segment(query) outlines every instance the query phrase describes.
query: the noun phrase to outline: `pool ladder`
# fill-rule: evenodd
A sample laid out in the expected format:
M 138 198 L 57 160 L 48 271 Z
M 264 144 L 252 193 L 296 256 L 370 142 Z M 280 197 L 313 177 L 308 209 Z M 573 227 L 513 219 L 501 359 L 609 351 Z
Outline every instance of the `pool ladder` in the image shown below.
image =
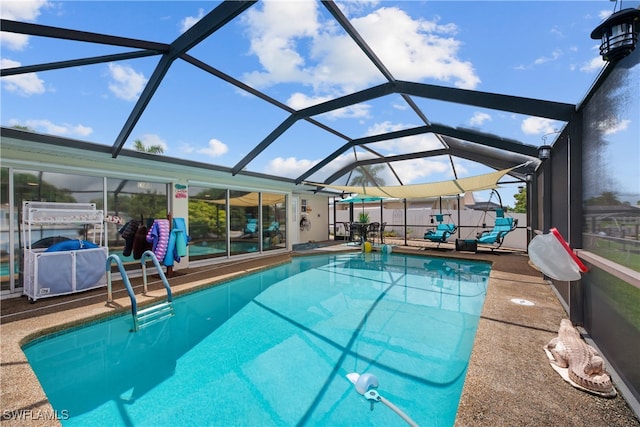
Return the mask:
M 111 262 L 115 261 L 117 265 L 123 281 L 131 301 L 131 308 L 134 325 L 134 331 L 136 331 L 173 316 L 174 312 L 172 304 L 172 295 L 170 286 L 162 269 L 155 255 L 152 251 L 145 251 L 141 258 L 143 281 L 144 289 L 143 294 L 147 294 L 147 284 L 146 261 L 148 257 L 152 260 L 167 292 L 167 300 L 140 310 L 138 310 L 136 298 L 127 274 L 118 255 L 113 254 L 108 257 L 106 261 L 107 282 L 108 292 L 108 303 L 113 302 L 112 292 L 111 269 Z

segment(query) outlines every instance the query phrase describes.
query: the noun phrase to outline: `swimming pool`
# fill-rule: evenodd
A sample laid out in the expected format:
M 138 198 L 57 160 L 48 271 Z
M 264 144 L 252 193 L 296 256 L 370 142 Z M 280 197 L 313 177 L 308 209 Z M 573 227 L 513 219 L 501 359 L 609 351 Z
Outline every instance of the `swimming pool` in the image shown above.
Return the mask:
M 133 334 L 131 315 L 121 316 L 34 341 L 23 348 L 54 409 L 71 415 L 63 425 L 133 425 L 137 426 L 190 425 L 250 426 L 271 425 L 403 425 L 397 414 L 379 402 L 373 405 L 358 393 L 346 375 L 353 372 L 375 374 L 379 381 L 378 393 L 398 407 L 420 425 L 453 425 L 486 290 L 489 266 L 485 264 L 437 258 L 373 253 L 353 253 L 293 258 L 294 262 L 174 299 L 175 316 Z

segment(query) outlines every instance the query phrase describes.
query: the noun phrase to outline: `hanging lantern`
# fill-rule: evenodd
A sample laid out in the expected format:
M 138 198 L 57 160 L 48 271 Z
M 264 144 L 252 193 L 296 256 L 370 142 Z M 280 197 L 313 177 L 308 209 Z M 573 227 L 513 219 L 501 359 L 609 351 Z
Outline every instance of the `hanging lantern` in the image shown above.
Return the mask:
M 552 147 L 549 145 L 543 145 L 539 147 L 538 148 L 538 158 L 541 160 L 546 160 L 550 158 L 551 156 Z
M 630 54 L 635 48 L 638 38 L 638 33 L 640 30 L 640 10 L 629 8 L 614 13 L 591 32 L 591 39 L 601 39 L 600 53 L 605 61 L 613 62 L 621 59 Z

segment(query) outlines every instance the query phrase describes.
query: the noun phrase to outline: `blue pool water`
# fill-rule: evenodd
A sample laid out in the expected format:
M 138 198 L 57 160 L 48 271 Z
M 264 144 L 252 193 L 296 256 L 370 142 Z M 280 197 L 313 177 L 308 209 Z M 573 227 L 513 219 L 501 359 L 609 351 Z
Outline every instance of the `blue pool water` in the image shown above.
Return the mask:
M 294 262 L 175 299 L 175 316 L 137 332 L 130 332 L 133 323 L 129 314 L 36 340 L 23 348 L 55 411 L 68 411 L 70 418 L 61 422 L 70 426 L 185 426 L 346 425 L 351 426 L 404 425 L 396 413 L 379 402 L 372 407 L 345 376 L 351 372 L 375 374 L 379 381 L 378 393 L 398 407 L 421 426 L 453 426 L 487 285 L 488 264 L 391 254 L 357 253 L 294 258 Z

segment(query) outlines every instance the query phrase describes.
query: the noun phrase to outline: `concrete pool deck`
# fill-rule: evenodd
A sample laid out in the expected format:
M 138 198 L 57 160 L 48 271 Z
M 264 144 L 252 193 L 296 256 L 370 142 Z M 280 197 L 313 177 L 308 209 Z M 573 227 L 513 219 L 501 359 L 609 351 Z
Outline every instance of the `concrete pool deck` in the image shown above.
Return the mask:
M 597 397 L 574 388 L 562 380 L 550 366 L 542 347 L 556 335 L 561 320 L 567 315 L 552 289 L 529 264 L 525 253 L 506 251 L 476 254 L 416 247 L 394 247 L 395 252 L 420 255 L 458 257 L 492 262 L 492 272 L 456 420 L 456 426 L 534 426 L 547 425 L 570 426 L 640 426 L 640 422 L 621 395 L 611 399 Z M 59 424 L 51 419 L 54 413 L 20 346 L 37 337 L 97 318 L 109 316 L 119 311 L 129 311 L 129 300 L 121 285 L 114 282 L 114 304 L 107 306 L 105 288 L 72 295 L 39 300 L 32 305 L 25 297 L 3 300 L 0 315 L 0 365 L 2 424 L 8 426 L 49 426 Z M 288 262 L 291 257 L 310 253 L 350 249 L 341 245 L 315 248 L 291 254 L 266 254 L 256 259 L 234 260 L 204 267 L 178 271 L 169 280 L 175 295 L 185 293 L 270 266 Z M 149 283 L 149 297 L 141 296 L 141 278 L 130 278 L 140 303 L 164 296 L 164 292 L 158 280 Z M 526 300 L 535 304 L 530 306 L 512 303 L 511 299 Z

